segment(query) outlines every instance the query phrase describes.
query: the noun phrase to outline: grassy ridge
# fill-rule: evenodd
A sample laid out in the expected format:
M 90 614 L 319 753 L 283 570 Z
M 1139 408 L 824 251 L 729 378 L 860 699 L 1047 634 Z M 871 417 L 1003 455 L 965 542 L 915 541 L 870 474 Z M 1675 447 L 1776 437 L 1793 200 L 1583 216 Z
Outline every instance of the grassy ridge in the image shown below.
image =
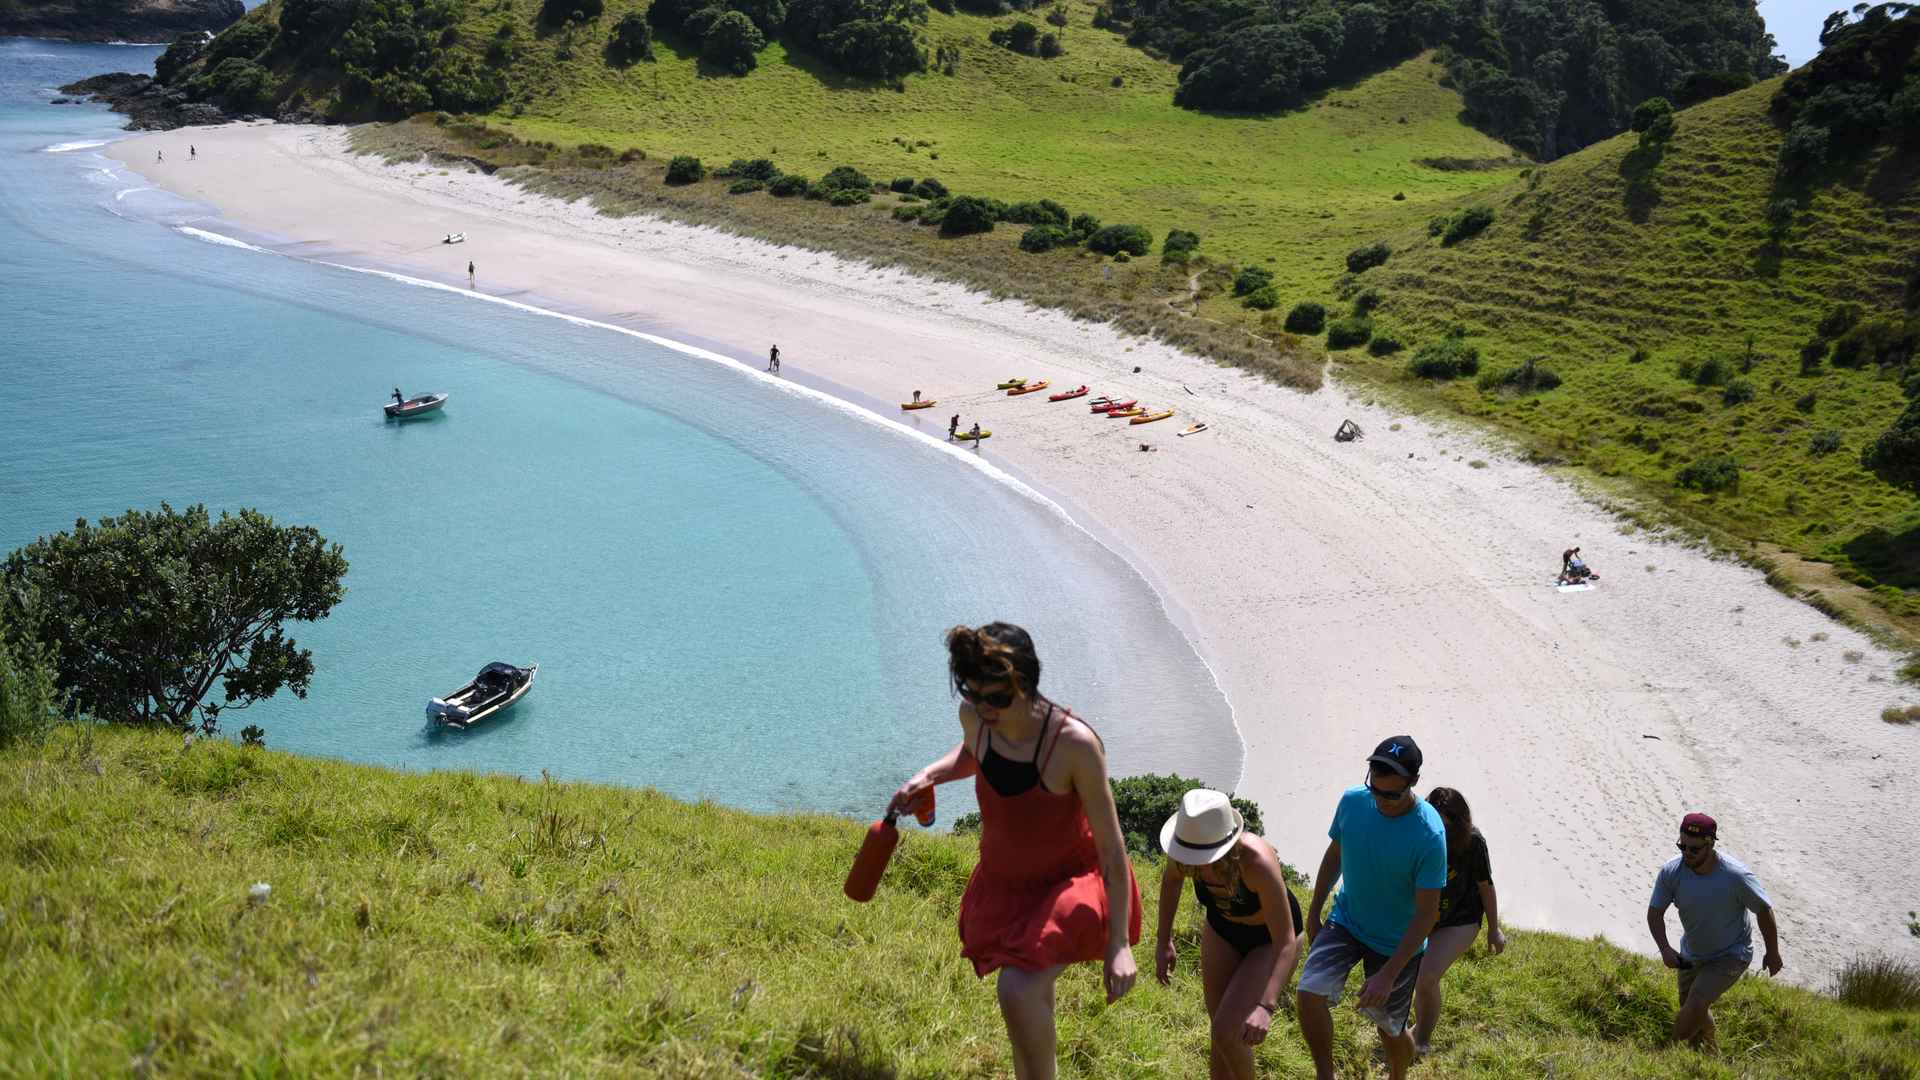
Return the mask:
M 411 775 L 150 733 L 66 729 L 44 749 L 0 753 L 0 952 L 8 974 L 0 1000 L 0 1075 L 99 1075 L 151 1068 L 186 1074 L 592 1074 L 680 1076 L 990 1076 L 1006 1071 L 1006 1049 L 992 994 L 959 956 L 952 921 L 975 851 L 967 839 L 909 835 L 874 904 L 851 905 L 838 886 L 858 841 L 858 825 L 824 817 L 752 815 L 637 791 L 458 774 Z M 1503 958 L 1472 954 L 1454 969 L 1438 1053 L 1415 1071 L 1425 1077 L 1909 1078 L 1920 1074 L 1920 1014 L 1870 1014 L 1760 978 L 1747 980 L 1721 1008 L 1722 1059 L 1660 1045 L 1674 1005 L 1671 979 L 1651 962 L 1600 943 L 1521 932 Z M 1145 980 L 1119 1007 L 1104 1007 L 1092 965 L 1062 979 L 1059 1001 L 1064 1076 L 1193 1076 L 1203 1067 L 1206 1031 L 1197 976 L 1197 920 L 1189 904 L 1180 940 L 1183 972 L 1171 991 Z M 1372 1035 L 1344 1008 L 1337 1027 L 1342 1076 L 1376 1073 Z M 1288 1017 L 1259 1055 L 1269 1075 L 1300 1075 L 1307 1057 Z M 1155 870 L 1142 865 L 1150 928 Z M 263 903 L 247 898 L 254 881 L 272 886 Z

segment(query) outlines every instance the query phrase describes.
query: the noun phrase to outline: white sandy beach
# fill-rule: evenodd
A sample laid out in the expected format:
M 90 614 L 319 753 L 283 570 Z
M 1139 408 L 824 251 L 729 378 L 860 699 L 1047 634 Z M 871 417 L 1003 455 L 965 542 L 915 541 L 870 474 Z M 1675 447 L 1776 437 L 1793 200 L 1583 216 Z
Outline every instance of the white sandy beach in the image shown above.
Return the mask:
M 493 176 L 348 156 L 340 129 L 237 125 L 142 136 L 119 145 L 118 154 L 158 185 L 220 209 L 218 220 L 286 240 L 284 254 L 385 267 L 461 286 L 473 259 L 479 291 L 592 315 L 627 327 L 712 342 L 757 367 L 777 341 L 788 373 L 890 403 L 920 388 L 943 405 L 900 421 L 941 432 L 953 411 L 996 432 L 981 451 L 1040 484 L 1137 565 L 1165 596 L 1232 702 L 1249 753 L 1240 792 L 1258 801 L 1281 857 L 1314 872 L 1335 800 L 1380 737 L 1410 732 L 1427 752 L 1425 785 L 1461 788 L 1490 843 L 1504 922 L 1608 939 L 1649 952 L 1643 913 L 1656 869 L 1671 856 L 1679 816 L 1699 808 L 1720 819 L 1723 849 L 1741 856 L 1773 891 L 1790 978 L 1817 986 L 1859 951 L 1920 952 L 1904 921 L 1920 900 L 1920 864 L 1908 848 L 1920 831 L 1919 728 L 1883 724 L 1880 709 L 1917 700 L 1893 675 L 1897 657 L 1766 586 L 1753 569 L 1632 533 L 1562 480 L 1464 432 L 1369 406 L 1336 385 L 1306 396 L 1109 329 L 886 270 L 649 218 L 604 219 L 588 207 L 530 195 Z M 1177 407 L 1176 419 L 1137 428 L 1090 417 L 1083 403 L 998 396 L 990 387 L 1009 373 Z M 1604 582 L 1595 591 L 1562 594 L 1549 586 L 1563 548 L 1579 543 Z M 1340 445 L 1329 436 L 1348 417 L 1366 429 L 1364 441 Z M 1197 418 L 1212 429 L 1189 439 L 1175 434 Z

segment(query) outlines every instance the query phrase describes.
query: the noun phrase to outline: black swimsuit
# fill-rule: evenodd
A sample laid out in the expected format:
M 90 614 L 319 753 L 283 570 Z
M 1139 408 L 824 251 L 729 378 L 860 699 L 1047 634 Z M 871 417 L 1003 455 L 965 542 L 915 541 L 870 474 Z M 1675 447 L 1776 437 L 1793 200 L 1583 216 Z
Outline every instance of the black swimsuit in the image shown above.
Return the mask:
M 1215 895 L 1216 888 L 1224 891 L 1224 886 L 1214 886 L 1195 875 L 1193 879 L 1195 898 L 1205 911 L 1208 924 L 1223 939 L 1244 957 L 1255 949 L 1273 943 L 1272 933 L 1264 921 L 1255 925 L 1231 921 L 1226 916 L 1245 917 L 1261 915 L 1263 907 L 1261 898 L 1242 881 L 1237 882 L 1233 892 L 1222 900 Z M 1303 931 L 1303 920 L 1297 899 L 1289 889 L 1287 893 L 1296 935 Z

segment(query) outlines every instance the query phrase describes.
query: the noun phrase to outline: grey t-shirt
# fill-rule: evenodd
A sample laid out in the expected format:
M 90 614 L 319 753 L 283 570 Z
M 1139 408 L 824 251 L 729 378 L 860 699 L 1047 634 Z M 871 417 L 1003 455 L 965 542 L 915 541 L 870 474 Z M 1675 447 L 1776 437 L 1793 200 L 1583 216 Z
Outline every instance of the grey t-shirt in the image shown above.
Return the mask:
M 1657 876 L 1650 903 L 1651 909 L 1663 913 L 1670 906 L 1677 906 L 1683 930 L 1680 952 L 1687 960 L 1698 963 L 1734 957 L 1747 964 L 1752 960 L 1751 926 L 1747 914 L 1771 909 L 1771 901 L 1761 884 L 1748 868 L 1728 854 L 1719 853 L 1714 871 L 1703 875 L 1686 868 L 1678 856 L 1665 865 Z

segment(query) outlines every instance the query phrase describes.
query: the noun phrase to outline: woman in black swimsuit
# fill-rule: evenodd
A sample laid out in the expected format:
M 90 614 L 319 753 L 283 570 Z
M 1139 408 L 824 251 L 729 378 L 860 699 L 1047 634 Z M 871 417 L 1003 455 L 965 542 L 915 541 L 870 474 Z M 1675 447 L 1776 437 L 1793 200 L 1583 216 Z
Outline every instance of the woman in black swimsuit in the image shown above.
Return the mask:
M 1195 897 L 1206 916 L 1202 937 L 1201 967 L 1206 1005 L 1212 1022 L 1209 1076 L 1217 1080 L 1250 1080 L 1254 1075 L 1253 1047 L 1265 1040 L 1279 1003 L 1287 999 L 1287 989 L 1300 956 L 1302 920 L 1299 904 L 1286 885 L 1277 855 L 1263 839 L 1248 832 L 1226 794 L 1197 788 L 1183 795 L 1180 809 L 1163 827 L 1160 844 L 1168 856 L 1161 882 L 1156 957 L 1157 979 L 1167 985 L 1177 960 L 1171 936 L 1184 880 L 1191 878 Z

